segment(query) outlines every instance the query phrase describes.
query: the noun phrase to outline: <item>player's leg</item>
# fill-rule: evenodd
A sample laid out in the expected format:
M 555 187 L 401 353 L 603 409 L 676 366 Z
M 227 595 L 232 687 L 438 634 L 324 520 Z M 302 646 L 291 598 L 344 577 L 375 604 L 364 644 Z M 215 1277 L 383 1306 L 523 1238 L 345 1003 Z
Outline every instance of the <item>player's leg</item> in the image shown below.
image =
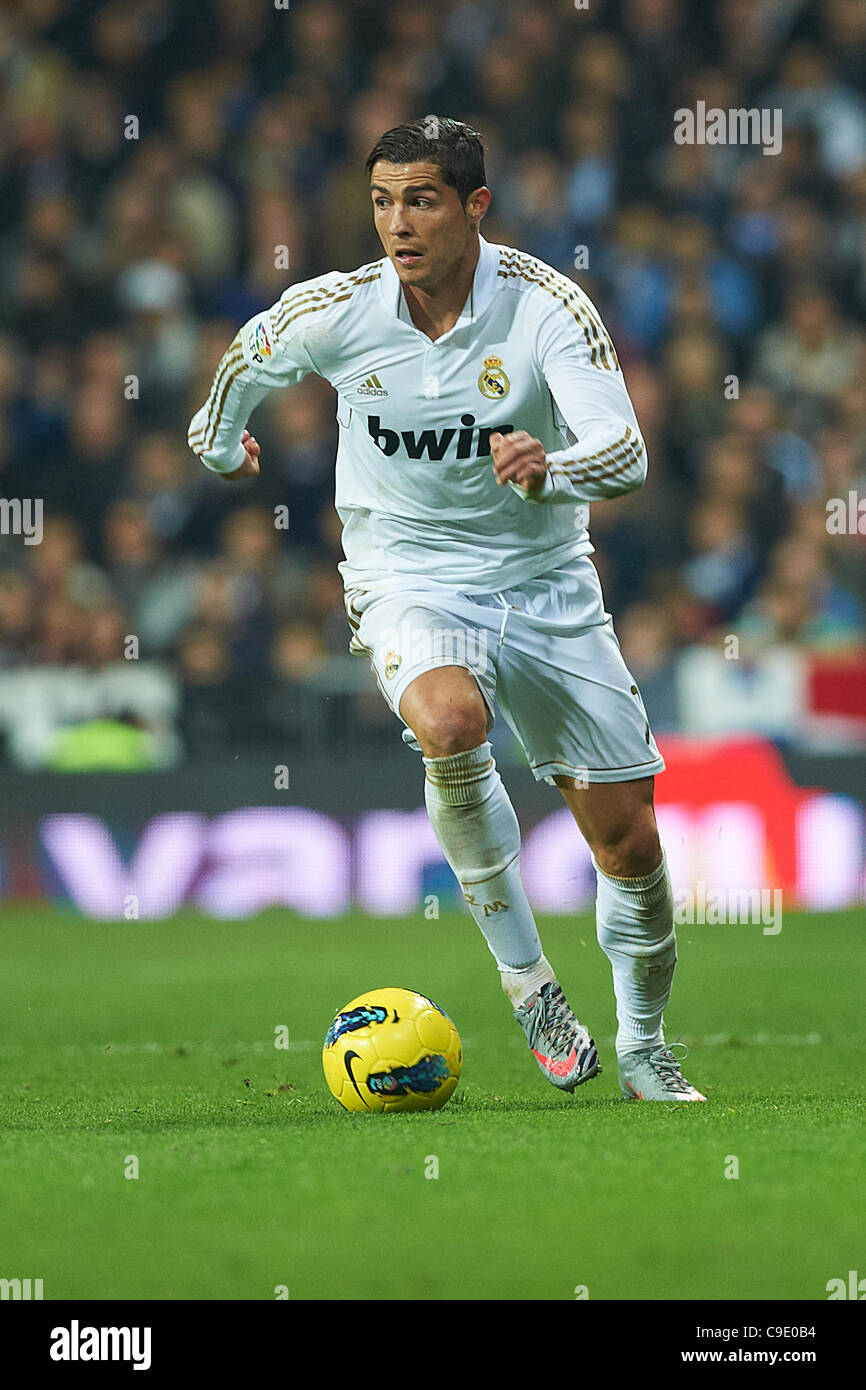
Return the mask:
M 682 1076 L 678 1059 L 666 1048 L 663 1029 L 664 1012 L 670 999 L 677 956 L 671 882 L 658 834 L 653 807 L 654 778 L 648 777 L 631 781 L 583 785 L 568 776 L 553 777 L 592 852 L 597 878 L 596 914 L 598 941 L 611 963 L 618 1024 L 616 1047 L 621 1090 L 630 1099 L 699 1101 L 705 1098 Z
M 586 561 L 502 595 L 512 606 L 499 671 L 499 706 L 522 742 L 536 777 L 558 785 L 593 854 L 597 880 L 596 918 L 599 942 L 611 962 L 618 1017 L 617 1050 L 623 1093 L 654 1099 L 704 1099 L 682 1079 L 663 1038 L 663 1014 L 670 997 L 676 956 L 672 891 L 653 811 L 653 776 L 665 766 L 652 737 L 639 692 L 622 658 L 591 563 Z
M 663 1014 L 670 997 L 676 958 L 672 889 L 658 834 L 653 807 L 653 777 L 621 782 L 586 784 L 558 774 L 554 778 L 592 853 L 597 877 L 596 915 L 599 942 L 611 962 L 618 1016 L 617 1055 L 644 1050 L 663 1045 Z
M 423 672 L 407 686 L 400 701 L 399 714 L 413 732 L 425 757 L 425 802 L 437 838 L 500 970 L 502 983 L 544 1074 L 559 1088 L 570 1090 L 599 1070 L 594 1042 L 574 1017 L 543 951 L 520 874 L 520 832 L 516 814 L 497 770 L 487 735 L 491 716 L 475 677 L 465 667 L 445 666 Z
M 349 650 L 369 656 L 383 697 L 406 726 L 403 738 L 425 758 L 425 798 L 433 829 L 501 972 L 504 992 L 517 1002 L 554 978 L 542 949 L 519 873 L 520 835 L 516 815 L 495 766 L 487 735 L 492 719 L 497 671 L 487 649 L 496 641 L 501 615 L 448 595 L 413 592 L 376 597 L 353 589 L 346 594 L 346 613 L 354 635 Z M 473 667 L 447 659 L 447 648 L 473 654 Z
M 495 764 L 487 735 L 491 718 L 477 682 L 467 669 L 448 665 L 419 675 L 407 688 L 400 702 L 400 714 L 417 738 L 425 765 L 425 800 L 433 829 L 500 970 L 504 990 L 515 1006 L 554 975 L 543 954 L 534 919 L 524 890 L 519 868 L 520 832 L 516 814 Z

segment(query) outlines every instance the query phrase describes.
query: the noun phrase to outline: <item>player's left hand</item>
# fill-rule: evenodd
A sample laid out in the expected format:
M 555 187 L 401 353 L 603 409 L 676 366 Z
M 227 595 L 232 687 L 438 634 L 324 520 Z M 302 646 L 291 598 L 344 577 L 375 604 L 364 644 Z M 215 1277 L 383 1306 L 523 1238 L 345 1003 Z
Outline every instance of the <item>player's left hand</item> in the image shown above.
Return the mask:
M 543 488 L 547 472 L 547 464 L 544 446 L 539 440 L 532 437 L 525 431 L 516 431 L 505 435 L 495 432 L 490 435 L 490 445 L 497 484 L 503 485 L 511 481 L 523 488 L 532 496 Z
M 245 478 L 258 476 L 260 471 L 259 461 L 260 451 L 260 446 L 257 440 L 252 436 L 248 430 L 244 429 L 242 436 L 242 441 L 245 451 L 245 459 L 239 468 L 229 473 L 222 473 L 218 475 L 224 481 L 233 481 Z

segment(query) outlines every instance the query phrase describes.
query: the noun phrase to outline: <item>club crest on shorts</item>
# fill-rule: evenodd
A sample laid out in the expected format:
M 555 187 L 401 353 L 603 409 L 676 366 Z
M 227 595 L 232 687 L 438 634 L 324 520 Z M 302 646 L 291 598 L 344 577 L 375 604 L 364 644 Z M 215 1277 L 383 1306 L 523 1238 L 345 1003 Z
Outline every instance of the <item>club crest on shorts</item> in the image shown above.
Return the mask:
M 392 679 L 395 675 L 401 664 L 402 658 L 399 654 L 393 651 L 388 651 L 385 656 L 384 669 L 385 676 L 387 680 Z
M 484 358 L 484 368 L 478 379 L 478 386 L 481 393 L 487 398 L 497 400 L 504 398 L 510 390 L 510 381 L 502 367 L 502 360 L 494 355 Z

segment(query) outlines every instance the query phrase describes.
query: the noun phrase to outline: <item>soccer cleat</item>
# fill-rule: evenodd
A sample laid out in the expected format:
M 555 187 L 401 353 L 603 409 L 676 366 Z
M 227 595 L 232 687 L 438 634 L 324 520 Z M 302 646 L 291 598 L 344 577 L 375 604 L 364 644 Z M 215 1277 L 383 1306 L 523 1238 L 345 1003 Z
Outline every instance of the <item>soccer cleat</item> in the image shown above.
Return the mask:
M 619 1082 L 623 1094 L 627 1100 L 682 1102 L 705 1101 L 705 1097 L 683 1077 L 679 1064 L 688 1054 L 687 1047 L 681 1059 L 676 1057 L 671 1048 L 661 1045 L 654 1048 L 627 1053 L 618 1058 Z
M 522 1028 L 543 1074 L 557 1089 L 572 1092 L 576 1086 L 600 1073 L 601 1069 L 594 1041 L 573 1014 L 558 983 L 548 981 L 514 1010 L 514 1016 Z

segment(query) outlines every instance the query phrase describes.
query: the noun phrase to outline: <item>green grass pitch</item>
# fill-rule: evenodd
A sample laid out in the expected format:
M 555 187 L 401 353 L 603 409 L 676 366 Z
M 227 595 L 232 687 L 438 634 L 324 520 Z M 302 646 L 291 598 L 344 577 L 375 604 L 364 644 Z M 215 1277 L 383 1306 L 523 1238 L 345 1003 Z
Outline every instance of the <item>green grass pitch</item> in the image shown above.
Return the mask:
M 573 1006 L 598 1041 L 605 1073 L 568 1098 L 542 1079 L 504 1000 L 492 960 L 468 914 L 452 910 L 440 919 L 310 921 L 276 910 L 249 921 L 216 922 L 191 913 L 160 923 L 98 924 L 42 907 L 4 910 L 0 924 L 0 1058 L 3 1078 L 0 1153 L 0 1277 L 43 1278 L 45 1299 L 273 1299 L 282 1285 L 293 1299 L 573 1299 L 583 1286 L 591 1299 L 826 1299 L 826 1281 L 864 1267 L 864 1192 L 862 1178 L 864 912 L 786 916 L 779 936 L 763 936 L 760 926 L 680 927 L 680 964 L 666 1032 L 690 1043 L 687 1075 L 708 1095 L 708 1105 L 644 1106 L 619 1099 L 613 1052 L 614 1017 L 609 972 L 589 917 L 542 920 L 542 938 Z M 348 1116 L 325 1091 L 320 1044 L 335 1010 L 367 988 L 387 983 L 426 992 L 452 1014 L 465 1044 L 464 1072 L 455 1099 L 438 1113 L 406 1116 Z M 275 1028 L 289 1028 L 289 1050 L 274 1047 Z

